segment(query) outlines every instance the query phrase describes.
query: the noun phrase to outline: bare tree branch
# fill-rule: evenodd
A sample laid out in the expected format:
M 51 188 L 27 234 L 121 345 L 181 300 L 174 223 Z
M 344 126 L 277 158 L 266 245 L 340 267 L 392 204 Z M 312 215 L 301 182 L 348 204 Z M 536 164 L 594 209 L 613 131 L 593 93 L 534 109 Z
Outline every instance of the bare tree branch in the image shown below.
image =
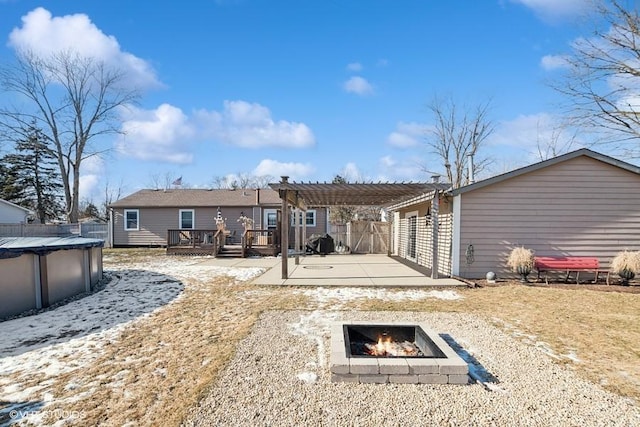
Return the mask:
M 50 148 L 56 155 L 61 175 L 63 179 L 67 221 L 74 222 L 78 221 L 80 172 L 83 160 L 98 153 L 91 145 L 96 136 L 119 133 L 116 111 L 119 107 L 136 102 L 140 92 L 122 87 L 123 73 L 91 57 L 84 57 L 72 51 L 62 51 L 47 57 L 41 57 L 27 51 L 17 52 L 15 64 L 0 68 L 0 83 L 5 91 L 20 94 L 26 105 L 0 109 L 0 126 L 2 139 L 12 138 L 17 128 L 35 120 L 35 125 L 42 130 L 50 144 Z
M 629 9 L 625 8 L 621 0 L 610 0 L 598 3 L 594 21 L 603 22 L 605 29 L 595 29 L 593 37 L 577 39 L 572 46 L 572 54 L 566 57 L 566 70 L 562 77 L 551 83 L 552 87 L 566 98 L 565 113 L 572 125 L 592 134 L 596 144 L 613 143 L 618 148 L 625 147 L 636 155 L 640 155 L 638 140 L 640 136 L 640 16 L 633 2 Z
M 426 136 L 426 143 L 438 157 L 444 168 L 447 179 L 455 189 L 466 184 L 471 179 L 468 175 L 468 162 L 471 158 L 475 158 L 472 167 L 474 176 L 485 168 L 489 163 L 489 159 L 476 157 L 485 140 L 494 131 L 494 126 L 488 117 L 491 104 L 490 100 L 472 109 L 458 106 L 452 97 L 441 98 L 435 95 L 428 107 L 433 115 L 435 122 L 433 127 Z

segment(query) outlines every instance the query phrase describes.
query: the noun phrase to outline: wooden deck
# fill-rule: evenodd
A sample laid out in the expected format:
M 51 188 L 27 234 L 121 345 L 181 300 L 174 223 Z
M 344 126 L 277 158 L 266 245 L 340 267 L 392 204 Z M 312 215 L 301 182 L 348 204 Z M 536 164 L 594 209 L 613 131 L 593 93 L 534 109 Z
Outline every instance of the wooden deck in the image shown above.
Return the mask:
M 208 255 L 218 257 L 244 257 L 257 255 L 262 256 L 276 256 L 280 251 L 280 247 L 277 241 L 277 235 L 274 230 L 249 230 L 242 235 L 240 245 L 226 244 L 227 236 L 217 230 L 169 229 L 167 235 L 167 255 Z

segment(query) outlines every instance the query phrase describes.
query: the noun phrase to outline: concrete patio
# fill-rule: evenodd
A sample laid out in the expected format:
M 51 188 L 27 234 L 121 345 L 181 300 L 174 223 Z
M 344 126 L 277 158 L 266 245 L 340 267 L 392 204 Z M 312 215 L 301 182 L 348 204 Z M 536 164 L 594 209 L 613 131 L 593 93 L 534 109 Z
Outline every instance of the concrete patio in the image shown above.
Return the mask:
M 308 286 L 359 286 L 382 287 L 439 287 L 468 286 L 463 282 L 449 278 L 433 279 L 391 257 L 384 255 L 369 255 L 349 254 L 351 255 L 301 256 L 299 265 L 295 264 L 295 258 L 288 258 L 289 279 L 281 279 L 281 258 L 248 258 L 222 259 L 218 258 L 205 261 L 201 264 L 235 267 L 260 267 L 269 268 L 265 273 L 253 280 L 252 284 L 263 285 Z

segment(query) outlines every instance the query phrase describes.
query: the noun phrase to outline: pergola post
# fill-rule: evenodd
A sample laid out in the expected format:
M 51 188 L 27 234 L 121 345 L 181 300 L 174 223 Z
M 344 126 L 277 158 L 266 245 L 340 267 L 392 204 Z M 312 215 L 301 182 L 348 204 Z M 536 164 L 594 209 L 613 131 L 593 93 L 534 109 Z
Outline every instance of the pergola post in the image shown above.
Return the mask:
M 289 235 L 289 225 L 288 198 L 288 190 L 286 189 L 280 191 L 280 196 L 282 201 L 281 228 L 281 249 L 282 271 L 281 278 L 286 280 L 288 277 L 288 257 Z M 288 176 L 281 176 L 281 183 L 284 187 L 288 182 Z
M 295 265 L 299 265 L 299 260 L 300 238 L 301 228 L 300 224 L 301 214 L 301 210 L 295 207 L 294 212 L 294 222 L 295 226 L 294 230 L 295 252 Z

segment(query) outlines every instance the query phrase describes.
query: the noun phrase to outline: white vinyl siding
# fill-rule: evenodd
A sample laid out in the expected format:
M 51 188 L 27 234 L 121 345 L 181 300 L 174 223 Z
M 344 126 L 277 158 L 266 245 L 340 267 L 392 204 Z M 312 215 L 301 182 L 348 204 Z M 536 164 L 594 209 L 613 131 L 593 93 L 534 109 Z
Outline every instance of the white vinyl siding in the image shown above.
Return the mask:
M 140 226 L 139 221 L 139 209 L 125 209 L 124 212 L 125 221 L 124 222 L 124 231 L 138 231 Z
M 180 209 L 179 214 L 179 229 L 195 229 L 195 211 L 192 209 Z

